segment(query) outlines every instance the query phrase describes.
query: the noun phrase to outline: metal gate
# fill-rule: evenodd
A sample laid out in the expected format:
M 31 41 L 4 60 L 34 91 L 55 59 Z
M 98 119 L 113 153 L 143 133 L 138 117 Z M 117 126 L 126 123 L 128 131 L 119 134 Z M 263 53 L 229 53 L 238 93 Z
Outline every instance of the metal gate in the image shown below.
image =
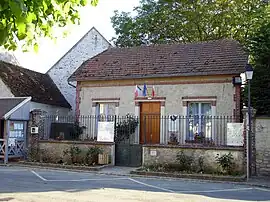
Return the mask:
M 138 167 L 142 165 L 142 145 L 138 144 L 132 144 L 116 143 L 115 146 L 115 165 L 118 166 L 119 166 Z
M 128 116 L 122 119 L 118 118 L 116 119 L 115 124 L 115 165 L 120 166 L 138 167 L 142 165 L 142 146 L 135 137 L 138 137 L 138 125 L 139 121 L 138 119 L 133 117 Z

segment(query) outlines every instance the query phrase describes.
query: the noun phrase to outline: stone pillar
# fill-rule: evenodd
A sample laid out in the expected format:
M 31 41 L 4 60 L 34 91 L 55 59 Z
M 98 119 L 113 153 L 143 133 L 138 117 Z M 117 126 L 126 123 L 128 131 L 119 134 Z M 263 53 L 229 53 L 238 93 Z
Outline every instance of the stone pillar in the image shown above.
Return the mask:
M 251 149 L 251 158 L 250 156 L 251 161 L 250 163 L 251 167 L 251 171 L 250 175 L 254 175 L 253 176 L 257 174 L 256 165 L 256 140 L 255 136 L 256 126 L 256 118 L 255 120 L 256 110 L 252 108 L 251 109 L 251 123 L 249 123 L 248 118 L 248 108 L 243 108 L 245 109 L 242 109 L 244 124 L 244 145 L 245 163 L 245 167 L 246 169 L 247 157 L 247 145 L 246 140 L 247 142 L 247 137 L 249 130 L 249 124 L 251 124 L 251 130 L 250 135 L 251 135 L 250 139 Z
M 182 115 L 183 113 L 183 129 L 182 138 L 181 136 L 180 144 L 185 144 L 185 142 L 187 135 L 187 129 L 189 126 L 187 125 L 188 121 L 187 122 L 188 118 L 187 116 L 188 112 L 188 106 L 187 108 L 188 103 L 187 101 L 183 101 L 183 105 L 182 103 L 183 108 L 182 111 L 183 109 Z
M 95 136 L 97 139 L 97 125 L 98 121 L 97 120 L 98 118 L 96 113 L 97 111 L 97 104 L 96 102 L 92 102 L 92 106 L 91 119 L 91 127 L 92 125 L 91 132 L 91 136 L 94 140 Z
M 166 144 L 166 143 L 165 140 L 166 142 L 164 130 L 165 120 L 165 101 L 162 101 L 161 104 L 161 109 L 160 124 L 160 144 Z
M 28 160 L 33 161 L 38 161 L 39 159 L 39 140 L 42 139 L 48 139 L 49 137 L 47 132 L 51 132 L 47 130 L 46 129 L 44 119 L 44 117 L 46 114 L 47 113 L 41 110 L 36 109 L 31 112 L 30 113 L 30 119 L 28 125 L 27 141 L 26 146 L 28 150 L 28 157 L 27 155 Z M 36 134 L 31 134 L 31 127 L 38 127 L 38 133 Z
M 135 143 L 138 144 L 140 143 L 140 106 L 139 102 L 135 102 L 135 116 L 137 119 L 139 123 L 138 122 L 138 126 L 135 132 Z

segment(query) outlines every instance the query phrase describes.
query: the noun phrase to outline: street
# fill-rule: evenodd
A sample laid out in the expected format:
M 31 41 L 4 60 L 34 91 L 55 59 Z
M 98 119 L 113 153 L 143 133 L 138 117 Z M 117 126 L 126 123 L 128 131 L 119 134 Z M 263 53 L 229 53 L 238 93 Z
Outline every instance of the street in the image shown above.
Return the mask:
M 8 201 L 12 202 L 23 201 L 49 201 L 53 202 L 64 201 L 100 201 L 98 202 L 113 201 L 121 202 L 134 201 L 146 202 L 153 201 L 211 201 L 270 201 L 270 190 L 262 188 L 253 187 L 245 185 L 240 185 L 228 183 L 224 183 L 206 182 L 193 180 L 173 179 L 148 178 L 140 177 L 117 176 L 93 173 L 64 171 L 32 168 L 8 167 L 0 167 L 0 201 Z

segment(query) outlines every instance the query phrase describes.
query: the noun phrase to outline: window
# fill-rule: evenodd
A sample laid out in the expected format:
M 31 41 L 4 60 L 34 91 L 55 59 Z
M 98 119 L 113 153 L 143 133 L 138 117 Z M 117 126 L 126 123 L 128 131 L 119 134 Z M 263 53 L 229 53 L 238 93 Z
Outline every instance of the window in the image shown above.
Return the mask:
M 206 139 L 211 139 L 211 133 L 212 129 L 211 125 L 211 118 L 212 112 L 211 107 L 211 103 L 204 103 L 196 102 L 198 103 L 191 102 L 189 103 L 188 104 L 188 128 L 187 139 L 190 140 L 208 138 Z
M 100 122 L 104 122 L 113 121 L 115 113 L 115 103 L 98 103 L 96 109 L 97 110 L 96 114 L 98 118 L 99 123 Z

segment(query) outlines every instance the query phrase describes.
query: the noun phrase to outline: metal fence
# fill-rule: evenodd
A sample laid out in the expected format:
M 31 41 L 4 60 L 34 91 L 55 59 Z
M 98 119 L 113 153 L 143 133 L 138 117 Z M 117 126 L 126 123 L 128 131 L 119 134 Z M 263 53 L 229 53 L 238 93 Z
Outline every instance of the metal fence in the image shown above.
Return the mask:
M 177 115 L 169 116 L 148 115 L 143 117 L 127 116 L 48 116 L 44 117 L 44 134 L 41 134 L 41 139 L 75 140 L 90 141 L 96 140 L 97 138 L 99 124 L 103 122 L 114 122 L 114 133 L 116 142 L 127 142 L 147 144 L 193 144 L 195 143 L 200 144 L 227 145 L 227 124 L 229 123 L 240 122 L 240 118 L 229 116 L 175 116 Z

